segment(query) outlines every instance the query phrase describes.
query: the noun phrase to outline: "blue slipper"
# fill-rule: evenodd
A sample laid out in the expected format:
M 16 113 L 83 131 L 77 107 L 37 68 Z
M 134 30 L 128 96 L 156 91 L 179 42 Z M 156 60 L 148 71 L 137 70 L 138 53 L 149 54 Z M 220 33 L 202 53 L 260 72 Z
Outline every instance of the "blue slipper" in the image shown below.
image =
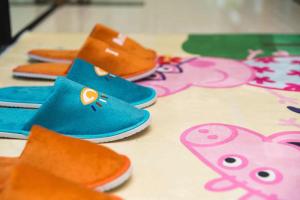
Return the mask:
M 36 124 L 63 134 L 77 138 L 90 140 L 96 142 L 105 142 L 117 140 L 127 137 L 141 131 L 150 125 L 150 115 L 148 111 L 138 109 L 127 103 L 121 100 L 93 90 L 73 81 L 60 77 L 56 81 L 51 94 L 47 100 L 45 100 L 39 109 L 11 108 L 0 108 L 0 137 L 13 138 L 18 138 L 22 139 L 27 137 L 32 126 Z
M 152 105 L 156 100 L 156 93 L 153 89 L 139 85 L 135 83 L 131 82 L 119 77 L 109 74 L 97 67 L 80 59 L 76 59 L 72 65 L 67 76 L 67 78 L 74 81 L 98 91 L 99 92 L 104 93 L 117 98 L 126 102 L 138 108 L 143 108 Z M 19 86 L 17 87 L 8 87 L 0 89 L 0 106 L 12 107 L 35 108 L 40 107 L 54 90 L 54 86 L 37 86 L 31 87 Z

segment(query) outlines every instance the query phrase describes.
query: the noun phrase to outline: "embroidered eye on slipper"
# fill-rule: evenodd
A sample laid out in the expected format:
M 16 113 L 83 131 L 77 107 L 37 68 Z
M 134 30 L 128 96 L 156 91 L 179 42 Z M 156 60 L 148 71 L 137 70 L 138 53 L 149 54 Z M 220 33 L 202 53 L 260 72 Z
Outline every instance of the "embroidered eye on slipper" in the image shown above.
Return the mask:
M 115 49 L 106 43 L 96 39 L 89 37 L 76 56 L 76 57 L 84 60 L 110 73 L 132 81 L 141 79 L 146 77 L 154 73 L 156 68 L 156 59 L 145 59 L 137 56 L 121 49 Z M 48 79 L 54 79 L 58 76 L 63 76 L 67 75 L 70 65 L 68 64 L 56 63 L 35 63 L 33 64 L 22 65 L 17 67 L 13 70 L 13 75 L 17 77 L 33 78 Z
M 60 200 L 64 199 L 81 200 L 85 199 L 94 200 L 120 200 L 119 197 L 99 192 L 97 192 L 83 186 L 56 176 L 52 174 L 38 168 L 33 167 L 25 163 L 18 163 L 12 170 L 0 189 L 0 199 L 3 200 Z
M 23 151 L 19 157 L 0 157 L 0 187 L 8 176 L 12 168 L 20 162 L 26 163 L 39 168 L 55 175 L 84 186 L 100 191 L 107 191 L 122 185 L 131 175 L 132 170 L 131 163 L 128 157 L 121 155 L 102 145 L 98 145 L 90 142 L 65 136 L 62 135 L 39 126 L 33 126 L 26 144 Z
M 9 108 L 0 107 L 0 136 L 11 138 L 27 138 L 30 128 L 35 124 L 43 126 L 51 130 L 57 131 L 63 134 L 78 138 L 90 140 L 96 142 L 104 142 L 117 140 L 128 137 L 141 131 L 150 125 L 150 112 L 138 109 L 123 101 L 79 84 L 66 78 L 59 77 L 50 93 L 44 91 L 44 94 L 49 94 L 43 102 L 39 109 Z M 26 92 L 21 92 L 20 97 Z M 36 101 L 40 100 L 37 96 Z M 24 102 L 28 101 L 25 97 Z
M 156 59 L 156 52 L 150 49 L 144 47 L 140 44 L 131 38 L 127 36 L 101 24 L 96 24 L 89 36 L 95 39 L 99 40 L 108 44 L 113 48 L 123 50 L 136 55 L 142 58 L 151 59 Z M 44 49 L 35 49 L 28 52 L 29 59 L 45 62 L 49 62 L 68 63 L 75 59 L 79 51 L 77 50 L 66 50 Z
M 139 85 L 108 73 L 95 66 L 80 59 L 76 59 L 72 65 L 68 73 L 67 78 L 74 81 L 98 91 L 117 98 L 126 102 L 138 108 L 143 108 L 151 105 L 155 102 L 157 98 L 156 93 L 154 89 Z M 17 87 L 12 87 L 0 88 L 0 106 L 17 107 L 36 108 L 40 107 L 51 94 L 54 88 L 55 87 L 43 86 L 37 86 L 31 87 L 19 86 Z

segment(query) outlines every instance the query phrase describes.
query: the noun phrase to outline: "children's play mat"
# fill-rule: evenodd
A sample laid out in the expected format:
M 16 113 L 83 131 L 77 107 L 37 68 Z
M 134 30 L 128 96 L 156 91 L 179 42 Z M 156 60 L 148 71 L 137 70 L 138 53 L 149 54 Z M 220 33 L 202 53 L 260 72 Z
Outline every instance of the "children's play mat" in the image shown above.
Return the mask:
M 158 59 L 159 66 L 155 74 L 138 83 L 155 88 L 159 96 L 155 105 L 148 108 L 152 115 L 152 124 L 146 131 L 124 140 L 103 144 L 127 155 L 133 162 L 133 175 L 127 183 L 111 192 L 126 199 L 135 200 L 179 199 L 231 200 L 236 199 L 248 200 L 273 199 L 295 199 L 299 196 L 300 172 L 300 35 L 258 35 L 254 34 L 228 35 L 130 35 L 143 44 L 154 49 L 161 55 Z M 0 86 L 23 85 L 51 85 L 52 81 L 18 79 L 11 77 L 13 67 L 28 62 L 26 53 L 33 48 L 47 48 L 70 49 L 79 48 L 86 36 L 85 34 L 73 34 L 25 33 L 18 42 L 1 55 L 0 64 L 2 72 L 0 76 Z M 0 156 L 18 156 L 22 150 L 26 141 L 22 140 L 0 139 Z

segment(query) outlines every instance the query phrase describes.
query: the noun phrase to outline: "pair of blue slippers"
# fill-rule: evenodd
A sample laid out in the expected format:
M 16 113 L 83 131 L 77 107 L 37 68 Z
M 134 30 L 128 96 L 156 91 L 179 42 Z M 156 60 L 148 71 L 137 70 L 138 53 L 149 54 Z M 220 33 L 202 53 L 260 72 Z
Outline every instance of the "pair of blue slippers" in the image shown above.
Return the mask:
M 54 86 L 13 87 L 0 88 L 0 121 L 0 137 L 26 139 L 33 124 L 39 125 L 66 135 L 95 142 L 105 142 L 117 140 L 130 136 L 141 131 L 150 125 L 150 115 L 148 111 L 139 109 L 149 106 L 156 101 L 156 93 L 153 89 L 138 85 L 121 78 L 102 71 L 98 68 L 80 59 L 75 59 L 68 73 L 67 77 L 61 77 L 57 78 Z

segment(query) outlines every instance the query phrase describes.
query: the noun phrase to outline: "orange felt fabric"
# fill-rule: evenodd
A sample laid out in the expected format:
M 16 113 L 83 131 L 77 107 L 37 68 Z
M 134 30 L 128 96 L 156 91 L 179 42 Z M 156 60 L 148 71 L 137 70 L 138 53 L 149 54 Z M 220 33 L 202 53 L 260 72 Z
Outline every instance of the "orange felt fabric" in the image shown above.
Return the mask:
M 5 182 L 8 178 L 11 172 L 11 171 L 15 165 L 18 161 L 18 158 L 10 158 L 0 157 L 0 188 L 2 188 L 3 187 Z
M 155 59 L 156 57 L 156 52 L 153 50 L 144 47 L 140 44 L 135 41 L 131 38 L 121 34 L 114 30 L 106 26 L 100 24 L 96 24 L 91 33 L 89 36 L 94 38 L 105 42 L 115 49 L 118 49 L 123 50 L 136 55 L 142 58 L 151 59 Z M 119 40 L 120 41 L 124 40 L 123 44 L 117 43 L 119 42 L 113 42 L 117 40 L 118 41 Z
M 138 75 L 142 74 L 155 68 L 156 65 L 155 60 L 144 59 L 139 57 L 134 56 L 134 55 L 122 50 L 118 49 L 118 50 L 111 47 L 105 43 L 99 40 L 89 37 L 84 44 L 79 52 L 77 57 L 82 59 L 110 73 L 116 75 L 128 78 Z
M 62 178 L 93 188 L 101 186 L 112 181 L 125 173 L 130 168 L 130 160 L 125 156 L 119 154 L 104 146 L 78 139 L 64 136 L 39 126 L 33 126 L 26 145 L 18 160 L 44 170 Z M 0 177 L 7 177 L 6 173 L 0 170 Z M 7 157 L 5 162 L 0 162 L 0 164 L 9 163 Z M 5 164 L 7 170 L 9 164 Z M 13 164 L 16 162 L 12 160 L 11 163 Z M 4 161 L 1 157 L 0 160 Z
M 84 44 L 78 53 L 76 57 L 86 61 L 112 74 L 120 76 L 124 78 L 131 78 L 145 73 L 152 70 L 156 67 L 156 63 L 155 59 L 145 59 L 134 55 L 120 49 L 115 49 L 111 47 L 106 43 L 96 39 L 89 37 Z M 33 64 L 22 65 L 17 67 L 13 70 L 16 73 L 24 73 L 40 75 L 65 76 L 69 70 L 70 64 L 52 63 L 35 63 Z
M 38 169 L 26 164 L 22 163 L 18 163 L 12 170 L 9 177 L 6 181 L 4 186 L 0 190 L 0 199 L 3 200 L 60 200 L 68 199 L 69 200 L 87 200 L 85 199 L 94 200 L 118 200 L 119 198 L 107 194 L 101 193 L 96 192 L 82 186 L 49 173 L 43 170 Z
M 140 44 L 131 38 L 121 34 L 114 30 L 113 30 L 106 26 L 100 24 L 96 24 L 89 36 L 95 39 L 107 43 L 111 47 L 115 49 L 125 51 L 136 56 L 146 59 L 155 60 L 156 56 L 157 56 L 155 51 L 144 47 Z M 76 58 L 77 54 L 78 54 L 79 50 L 64 50 L 44 49 L 35 49 L 28 52 L 28 54 L 32 56 L 36 56 L 48 59 L 53 59 L 53 63 L 56 60 L 67 61 L 71 61 Z
M 13 72 L 22 73 L 27 73 L 41 75 L 61 76 L 66 76 L 70 66 L 70 64 L 56 63 L 35 63 L 31 64 L 21 65 L 13 69 Z

